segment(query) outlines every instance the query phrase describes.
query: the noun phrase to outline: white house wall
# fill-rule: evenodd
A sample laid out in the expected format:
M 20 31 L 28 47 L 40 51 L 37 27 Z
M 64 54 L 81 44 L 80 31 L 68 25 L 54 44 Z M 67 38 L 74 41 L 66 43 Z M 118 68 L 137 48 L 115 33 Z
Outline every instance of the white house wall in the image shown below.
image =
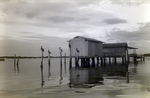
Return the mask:
M 79 38 L 75 38 L 70 41 L 71 47 L 71 56 L 75 56 L 75 52 L 77 54 L 76 48 L 80 51 L 79 56 L 85 56 L 92 57 L 99 56 L 103 56 L 103 44 L 101 43 L 90 41 L 84 39 L 86 38 L 82 38 L 78 37 Z
M 80 38 L 76 38 L 72 40 L 71 41 L 71 55 L 74 56 L 75 56 L 75 52 L 77 55 L 76 48 L 80 51 L 79 56 L 88 56 L 88 51 L 87 53 L 88 50 L 87 45 L 88 47 L 87 43 L 88 44 L 85 40 L 86 39 Z

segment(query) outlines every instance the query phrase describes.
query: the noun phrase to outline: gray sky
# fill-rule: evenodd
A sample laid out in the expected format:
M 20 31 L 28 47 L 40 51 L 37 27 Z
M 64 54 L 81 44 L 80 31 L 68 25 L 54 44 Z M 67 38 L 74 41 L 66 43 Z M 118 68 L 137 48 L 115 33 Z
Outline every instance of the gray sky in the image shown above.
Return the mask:
M 145 53 L 150 52 L 150 32 L 149 34 L 150 28 L 150 0 L 0 0 L 0 44 L 1 46 L 0 51 L 0 55 L 11 55 L 15 54 L 27 56 L 36 56 L 40 55 L 40 46 L 43 45 L 45 49 L 45 55 L 47 54 L 47 50 L 50 49 L 54 55 L 58 55 L 59 50 L 57 48 L 61 46 L 66 53 L 68 50 L 68 45 L 66 41 L 76 36 L 82 36 L 94 38 L 106 42 L 128 42 L 128 45 L 133 46 L 139 48 L 137 53 Z

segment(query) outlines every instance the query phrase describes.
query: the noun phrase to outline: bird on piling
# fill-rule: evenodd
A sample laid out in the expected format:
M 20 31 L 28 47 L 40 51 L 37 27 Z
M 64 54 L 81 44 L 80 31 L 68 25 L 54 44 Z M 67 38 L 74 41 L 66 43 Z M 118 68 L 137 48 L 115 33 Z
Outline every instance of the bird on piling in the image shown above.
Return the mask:
M 41 51 L 44 52 L 43 46 L 41 46 Z
M 71 45 L 69 41 L 69 48 L 71 48 Z
M 77 53 L 81 52 L 76 48 Z
M 63 51 L 60 46 L 59 49 L 62 53 Z
M 48 53 L 51 54 L 51 53 L 48 49 Z

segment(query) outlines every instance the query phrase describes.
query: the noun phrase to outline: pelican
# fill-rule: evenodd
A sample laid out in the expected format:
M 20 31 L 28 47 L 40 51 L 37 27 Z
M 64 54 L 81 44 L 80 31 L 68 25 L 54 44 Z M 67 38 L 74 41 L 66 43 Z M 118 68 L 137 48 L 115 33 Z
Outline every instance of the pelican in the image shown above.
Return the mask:
M 76 48 L 77 53 L 81 52 Z
M 63 51 L 60 46 L 59 49 L 62 53 Z
M 43 46 L 41 46 L 41 51 L 44 52 Z
M 71 48 L 71 44 L 69 42 L 69 48 Z
M 51 54 L 51 53 L 48 49 L 48 53 Z

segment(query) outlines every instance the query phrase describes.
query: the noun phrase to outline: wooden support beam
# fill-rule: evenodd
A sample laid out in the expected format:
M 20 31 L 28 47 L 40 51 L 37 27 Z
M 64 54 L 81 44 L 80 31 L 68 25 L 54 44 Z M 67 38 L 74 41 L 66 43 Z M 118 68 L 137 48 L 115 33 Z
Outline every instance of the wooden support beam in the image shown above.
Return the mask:
M 14 54 L 14 73 L 16 70 L 16 54 Z
M 111 57 L 109 57 L 109 65 L 111 65 Z
M 99 66 L 99 57 L 97 57 L 97 69 Z
M 92 67 L 95 67 L 95 58 L 92 58 Z
M 103 57 L 101 57 L 101 67 L 103 67 Z

